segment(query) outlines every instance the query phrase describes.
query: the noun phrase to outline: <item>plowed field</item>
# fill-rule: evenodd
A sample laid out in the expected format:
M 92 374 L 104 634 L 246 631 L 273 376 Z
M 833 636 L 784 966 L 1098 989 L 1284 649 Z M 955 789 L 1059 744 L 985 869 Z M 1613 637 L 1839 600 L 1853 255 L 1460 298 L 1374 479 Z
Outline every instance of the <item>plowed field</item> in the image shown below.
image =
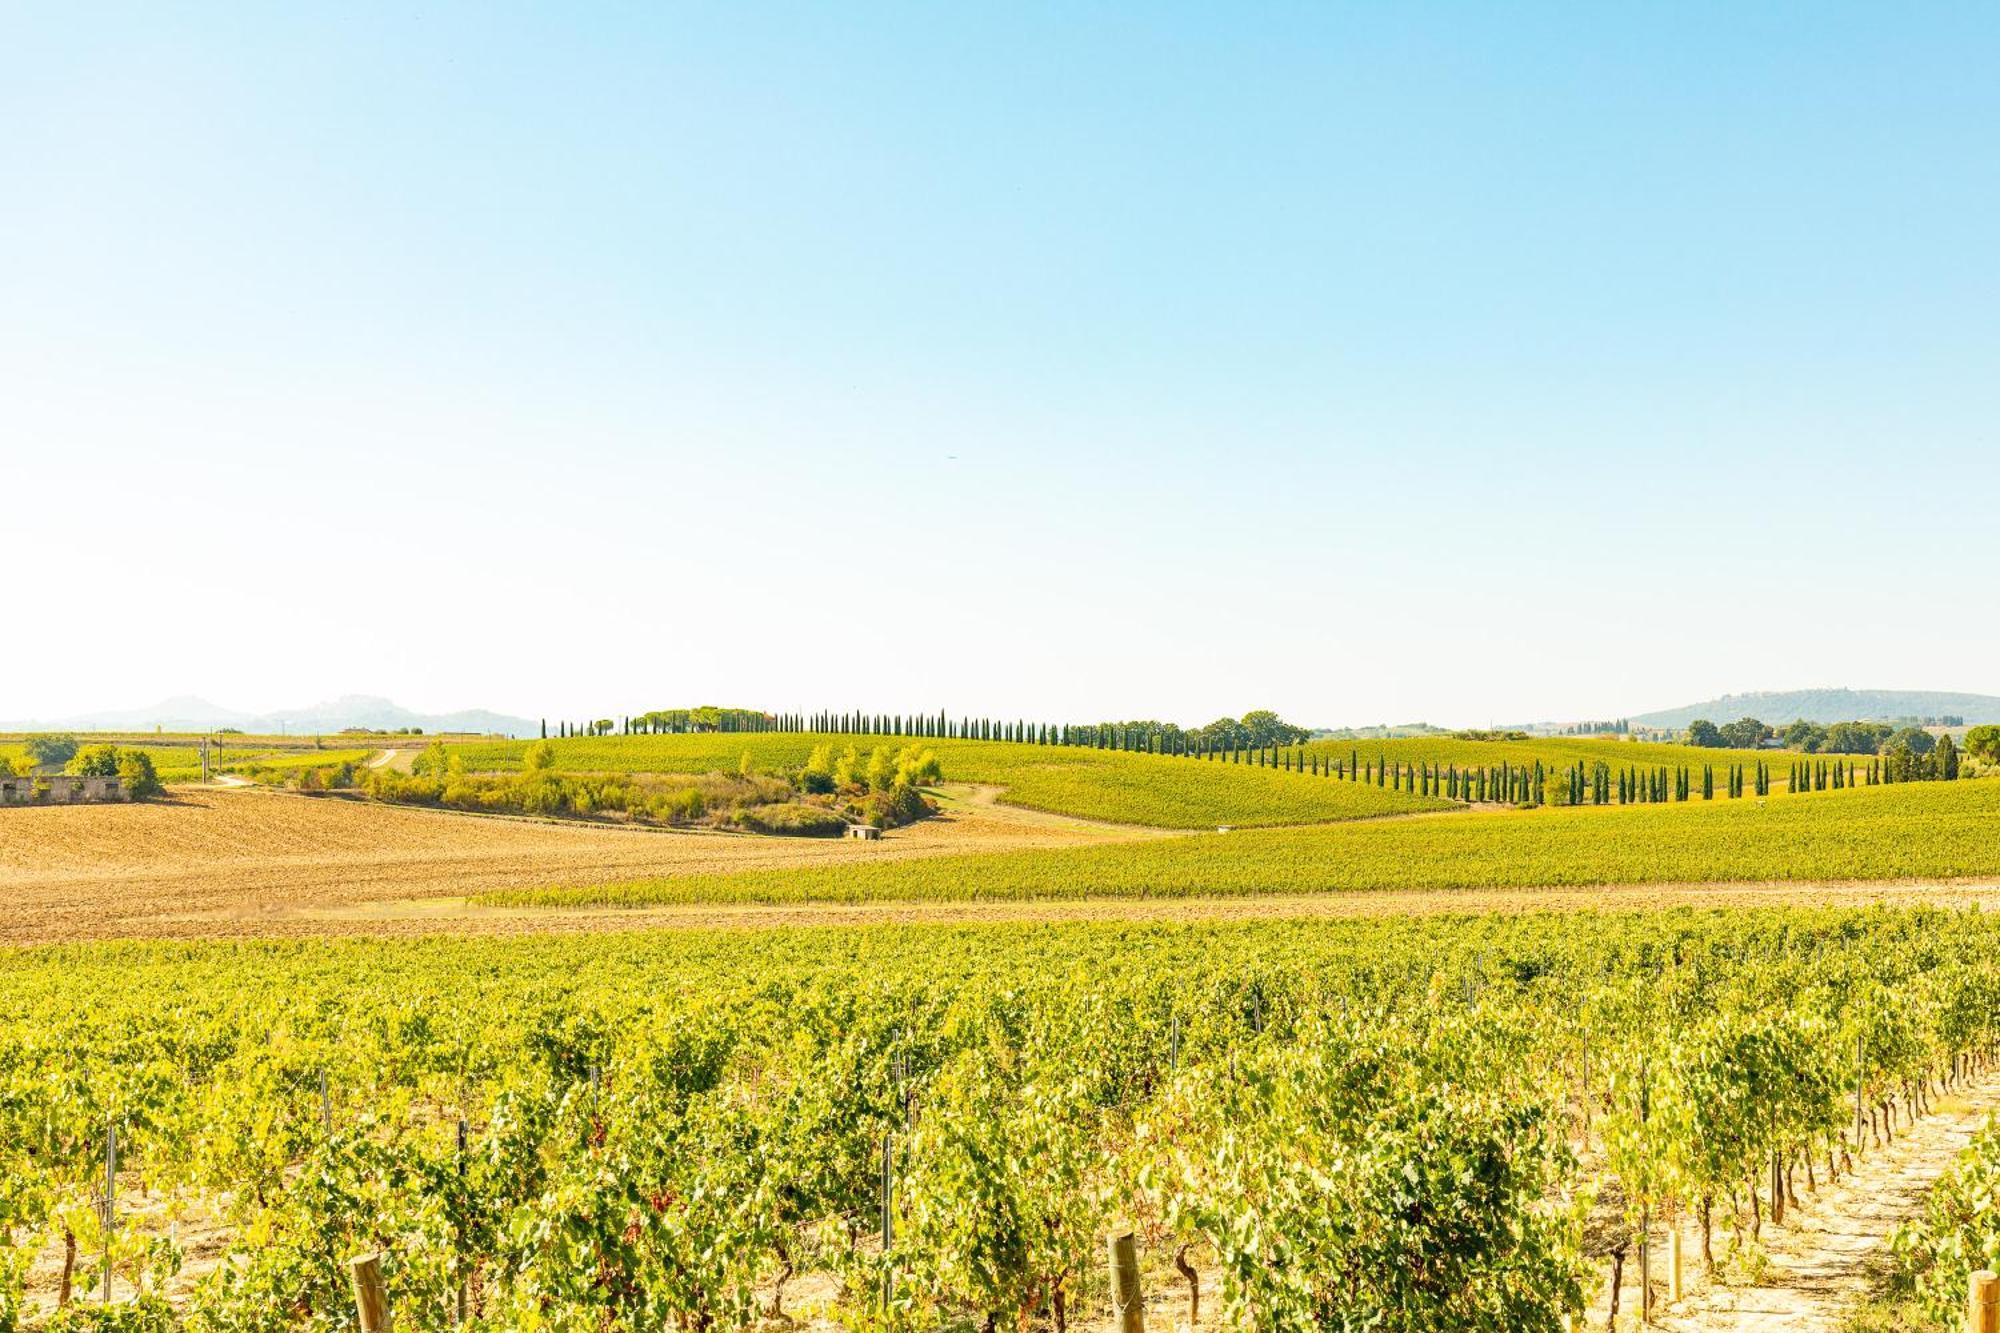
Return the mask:
M 992 807 L 988 791 L 963 791 L 939 817 L 889 834 L 878 843 L 649 830 L 458 815 L 333 798 L 310 798 L 253 791 L 182 788 L 165 801 L 126 805 L 17 809 L 0 812 L 0 941 L 15 943 L 130 936 L 263 934 L 316 931 L 382 910 L 400 919 L 426 917 L 424 905 L 496 888 L 585 883 L 647 875 L 677 875 L 1005 849 L 1060 846 L 1149 835 L 1139 831 Z

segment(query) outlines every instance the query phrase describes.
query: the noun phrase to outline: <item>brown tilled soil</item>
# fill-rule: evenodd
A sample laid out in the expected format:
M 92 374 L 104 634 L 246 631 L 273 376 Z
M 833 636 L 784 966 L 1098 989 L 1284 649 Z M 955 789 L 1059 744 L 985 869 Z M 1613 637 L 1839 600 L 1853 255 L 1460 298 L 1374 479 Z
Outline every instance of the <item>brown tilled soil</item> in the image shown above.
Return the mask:
M 210 936 L 404 930 L 437 923 L 439 911 L 463 917 L 462 899 L 486 890 L 956 853 L 1074 845 L 1158 834 L 994 806 L 988 789 L 958 789 L 938 817 L 887 833 L 880 842 L 769 837 L 462 815 L 330 797 L 313 798 L 246 789 L 176 788 L 168 800 L 135 804 L 0 810 L 0 942 L 20 943 L 135 936 Z

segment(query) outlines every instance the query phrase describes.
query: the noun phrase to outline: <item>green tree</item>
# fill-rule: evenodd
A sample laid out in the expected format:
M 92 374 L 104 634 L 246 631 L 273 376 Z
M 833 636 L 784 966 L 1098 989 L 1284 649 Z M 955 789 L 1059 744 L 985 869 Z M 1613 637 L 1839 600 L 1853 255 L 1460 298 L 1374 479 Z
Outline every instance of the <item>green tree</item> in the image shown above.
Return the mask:
M 1928 756 L 1936 748 L 1937 740 L 1931 733 L 1920 727 L 1910 726 L 1895 732 L 1885 743 L 1890 746 L 1900 745 L 1908 749 L 1910 753 L 1920 756 Z
M 76 755 L 79 745 L 75 736 L 66 734 L 43 734 L 28 736 L 23 743 L 25 752 L 37 768 L 56 768 L 65 764 Z
M 1692 746 L 1708 748 L 1722 748 L 1725 744 L 1721 730 L 1712 722 L 1706 719 L 1696 719 L 1689 724 L 1686 734 L 1686 743 Z
M 1837 754 L 1875 754 L 1893 730 L 1885 724 L 1861 722 L 1842 722 L 1825 729 L 1817 749 L 1821 752 Z
M 120 751 L 115 745 L 101 744 L 81 748 L 70 758 L 65 767 L 65 772 L 76 776 L 93 777 L 117 777 Z
M 833 779 L 837 790 L 865 786 L 864 770 L 856 747 L 848 745 L 833 769 Z
M 1253 748 L 1295 744 L 1310 738 L 1310 730 L 1287 723 L 1271 710 L 1253 710 L 1242 717 L 1239 724 L 1246 744 Z
M 2000 725 L 1982 725 L 1971 729 L 1966 736 L 1963 749 L 1965 755 L 1985 763 L 2000 763 Z
M 798 784 L 801 790 L 810 794 L 831 794 L 835 789 L 834 762 L 829 745 L 821 744 L 813 749 L 799 775 Z
M 1731 748 L 1744 749 L 1754 749 L 1773 734 L 1771 728 L 1757 719 L 1747 717 L 1720 728 L 1725 743 Z
M 1809 720 L 1800 719 L 1791 723 L 1783 732 L 1783 740 L 1787 748 L 1804 753 L 1815 753 L 1820 748 L 1827 733 L 1825 728 Z
M 1941 780 L 1954 781 L 1958 779 L 1960 772 L 1960 758 L 1958 749 L 1951 736 L 1947 733 L 1939 738 L 1935 749 L 1931 757 L 1936 776 Z
M 524 771 L 532 773 L 554 770 L 556 757 L 555 747 L 545 739 L 528 747 L 524 754 L 522 763 Z

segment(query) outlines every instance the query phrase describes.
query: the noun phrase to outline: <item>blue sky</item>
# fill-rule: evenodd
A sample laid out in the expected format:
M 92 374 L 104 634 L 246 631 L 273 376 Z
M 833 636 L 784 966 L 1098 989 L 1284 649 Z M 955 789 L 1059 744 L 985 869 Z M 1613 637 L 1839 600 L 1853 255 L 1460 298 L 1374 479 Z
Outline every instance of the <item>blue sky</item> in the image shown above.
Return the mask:
M 576 715 L 696 702 L 1199 719 L 1265 705 L 1316 723 L 1614 716 L 1731 690 L 1838 684 L 2000 690 L 1990 531 L 1998 459 L 1999 9 L 1969 6 L 93 6 L 28 4 L 0 15 L 0 531 L 62 550 L 63 581 L 8 580 L 0 714 L 54 714 L 192 691 L 250 709 L 364 689 L 417 705 Z

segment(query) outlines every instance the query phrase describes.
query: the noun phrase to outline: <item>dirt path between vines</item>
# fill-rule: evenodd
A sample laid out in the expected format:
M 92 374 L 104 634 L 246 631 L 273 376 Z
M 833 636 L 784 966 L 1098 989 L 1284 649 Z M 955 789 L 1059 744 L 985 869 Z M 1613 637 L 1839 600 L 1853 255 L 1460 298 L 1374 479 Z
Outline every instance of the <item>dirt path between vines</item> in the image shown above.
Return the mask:
M 1665 1305 L 1666 1229 L 1656 1228 L 1654 1274 L 1655 1303 L 1652 1327 L 1675 1333 L 1840 1333 L 1859 1304 L 1881 1286 L 1887 1272 L 1888 1238 L 1897 1224 L 1918 1215 L 1931 1188 L 2000 1102 L 2000 1075 L 1989 1075 L 1937 1101 L 1935 1110 L 1886 1146 L 1871 1149 L 1836 1186 L 1822 1180 L 1817 1194 L 1807 1191 L 1802 1171 L 1794 1175 L 1801 1206 L 1778 1228 L 1766 1218 L 1762 1238 L 1769 1262 L 1753 1281 L 1712 1285 L 1700 1266 L 1698 1230 L 1690 1218 L 1683 1230 L 1685 1297 L 1677 1306 Z M 1629 1259 L 1621 1302 L 1621 1327 L 1636 1320 L 1639 1298 L 1636 1259 Z M 1718 1260 L 1724 1260 L 1733 1242 L 1719 1209 L 1713 1238 Z M 1608 1293 L 1601 1290 L 1582 1328 L 1604 1328 Z

